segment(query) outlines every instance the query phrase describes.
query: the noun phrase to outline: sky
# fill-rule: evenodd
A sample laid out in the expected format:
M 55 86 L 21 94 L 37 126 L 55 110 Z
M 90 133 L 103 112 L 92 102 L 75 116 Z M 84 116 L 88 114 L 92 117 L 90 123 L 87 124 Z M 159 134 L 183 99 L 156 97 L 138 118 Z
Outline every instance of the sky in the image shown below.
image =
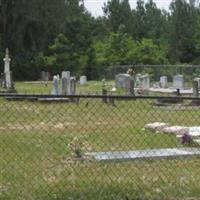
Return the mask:
M 104 3 L 105 3 L 109 0 L 84 0 L 85 6 L 88 10 L 89 11 L 93 14 L 92 15 L 96 17 L 99 16 L 103 15 L 102 6 L 103 8 Z M 159 8 L 164 9 L 168 9 L 169 5 L 171 1 L 172 0 L 154 0 L 154 1 L 157 5 Z M 137 0 L 129 0 L 130 4 L 132 8 L 135 8 Z

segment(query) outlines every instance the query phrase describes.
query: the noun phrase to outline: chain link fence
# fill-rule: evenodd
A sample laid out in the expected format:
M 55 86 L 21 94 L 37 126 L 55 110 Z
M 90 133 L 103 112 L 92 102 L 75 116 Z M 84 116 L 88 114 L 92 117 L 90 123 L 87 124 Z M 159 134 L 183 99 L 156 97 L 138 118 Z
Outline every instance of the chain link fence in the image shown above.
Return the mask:
M 2 95 L 0 99 L 0 200 L 71 200 L 75 199 L 88 200 L 98 199 L 102 200 L 118 200 L 177 199 L 200 199 L 200 110 L 198 98 L 180 97 L 150 97 L 112 96 L 62 96 L 34 95 Z
M 116 75 L 122 73 L 126 73 L 130 67 L 131 68 L 134 69 L 135 73 L 138 74 L 148 74 L 151 78 L 151 82 L 157 82 L 159 81 L 161 76 L 167 76 L 169 81 L 172 81 L 174 75 L 179 74 L 183 75 L 187 84 L 188 88 L 191 84 L 192 80 L 200 75 L 200 65 L 152 65 L 139 65 L 135 64 L 137 65 L 116 65 L 104 67 L 103 66 L 100 73 L 100 77 L 103 77 L 109 80 L 112 80 L 115 76 Z

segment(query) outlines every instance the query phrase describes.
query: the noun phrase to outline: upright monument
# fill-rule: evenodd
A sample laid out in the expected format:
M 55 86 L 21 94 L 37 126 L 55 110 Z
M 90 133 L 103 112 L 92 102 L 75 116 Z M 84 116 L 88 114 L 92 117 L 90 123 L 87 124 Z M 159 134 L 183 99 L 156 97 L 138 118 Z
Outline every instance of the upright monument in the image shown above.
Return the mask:
M 10 64 L 11 60 L 9 56 L 9 51 L 10 50 L 6 49 L 6 54 L 4 60 L 3 58 L 4 64 L 4 69 L 5 85 L 6 89 L 11 89 L 12 87 L 11 73 L 10 68 Z

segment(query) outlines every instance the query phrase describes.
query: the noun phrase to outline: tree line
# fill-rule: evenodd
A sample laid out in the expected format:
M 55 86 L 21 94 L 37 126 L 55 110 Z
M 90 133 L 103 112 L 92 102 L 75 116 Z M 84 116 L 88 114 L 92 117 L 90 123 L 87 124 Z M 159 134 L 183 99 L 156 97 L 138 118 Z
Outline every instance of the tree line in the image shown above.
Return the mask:
M 37 80 L 41 71 L 48 71 L 53 74 L 59 73 L 63 70 L 71 70 L 75 75 L 85 74 L 91 79 L 98 79 L 102 69 L 112 65 L 157 64 L 199 64 L 200 58 L 200 6 L 196 0 L 172 0 L 168 10 L 163 10 L 158 8 L 153 0 L 144 1 L 138 0 L 135 10 L 130 8 L 129 0 L 110 0 L 104 4 L 103 9 L 104 15 L 96 18 L 89 13 L 84 6 L 84 0 L 19 0 L 0 0 L 0 70 L 3 71 L 3 60 L 5 49 L 9 47 L 12 58 L 12 68 L 16 80 Z

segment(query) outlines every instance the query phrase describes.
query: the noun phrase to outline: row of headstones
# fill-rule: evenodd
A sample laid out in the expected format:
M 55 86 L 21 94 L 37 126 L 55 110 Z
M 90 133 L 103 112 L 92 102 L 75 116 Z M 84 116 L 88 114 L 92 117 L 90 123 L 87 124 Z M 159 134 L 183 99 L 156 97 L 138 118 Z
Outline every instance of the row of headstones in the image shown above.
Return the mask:
M 134 89 L 130 87 L 139 87 L 145 90 L 148 90 L 150 87 L 150 76 L 148 74 L 144 75 L 137 74 L 135 80 L 135 85 L 131 84 L 131 76 L 128 74 L 118 74 L 117 76 L 116 74 L 115 81 L 116 87 L 120 87 L 123 88 L 127 91 Z
M 76 93 L 76 78 L 70 76 L 70 71 L 63 71 L 61 77 L 61 95 L 75 95 Z M 52 94 L 55 95 L 59 95 L 59 83 L 60 79 L 58 75 L 55 75 L 53 78 L 53 89 Z M 85 76 L 81 76 L 80 79 L 80 84 L 83 85 L 87 83 L 87 77 Z
M 173 76 L 173 82 L 172 87 L 176 89 L 184 89 L 184 76 L 182 75 L 177 75 Z M 168 81 L 168 77 L 166 76 L 162 76 L 160 77 L 159 86 L 161 88 L 168 88 L 169 86 Z
M 146 75 L 137 74 L 135 80 L 135 87 L 141 88 L 144 90 L 148 90 L 150 87 L 150 77 L 147 73 Z M 130 80 L 131 78 L 129 74 L 119 74 L 117 75 L 116 76 L 116 85 L 117 87 L 121 87 L 127 90 L 129 90 L 131 87 Z M 180 88 L 180 89 L 184 88 L 184 80 L 182 75 L 177 75 L 173 77 L 173 87 L 176 88 Z M 168 86 L 168 81 L 167 76 L 163 76 L 161 77 L 159 82 L 158 87 L 163 88 L 167 88 Z
M 182 75 L 177 75 L 173 76 L 173 79 L 172 88 L 179 89 L 184 89 L 184 76 Z M 142 77 L 143 82 L 139 81 L 143 84 L 139 84 L 139 87 L 141 87 L 145 89 L 149 89 L 150 87 L 150 79 L 149 75 L 144 75 L 146 76 L 141 76 L 141 78 L 139 77 L 140 80 Z M 166 76 L 161 76 L 158 84 L 158 87 L 163 88 L 168 88 L 169 86 L 168 81 L 168 77 Z M 137 81 L 137 78 L 136 79 Z
M 45 71 L 42 71 L 41 74 L 41 81 L 42 81 L 46 82 L 50 80 L 50 73 Z M 83 85 L 87 83 L 87 77 L 85 76 L 80 76 L 80 84 Z M 60 76 L 58 75 L 57 76 L 57 77 L 60 81 Z
M 177 75 L 173 77 L 173 88 L 180 89 L 184 89 L 184 79 L 183 75 Z M 194 96 L 197 96 L 195 97 L 199 96 L 200 86 L 200 78 L 196 78 L 194 79 L 193 80 L 193 92 Z M 167 76 L 164 76 L 160 77 L 160 87 L 163 88 L 167 88 L 168 86 L 168 81 Z

